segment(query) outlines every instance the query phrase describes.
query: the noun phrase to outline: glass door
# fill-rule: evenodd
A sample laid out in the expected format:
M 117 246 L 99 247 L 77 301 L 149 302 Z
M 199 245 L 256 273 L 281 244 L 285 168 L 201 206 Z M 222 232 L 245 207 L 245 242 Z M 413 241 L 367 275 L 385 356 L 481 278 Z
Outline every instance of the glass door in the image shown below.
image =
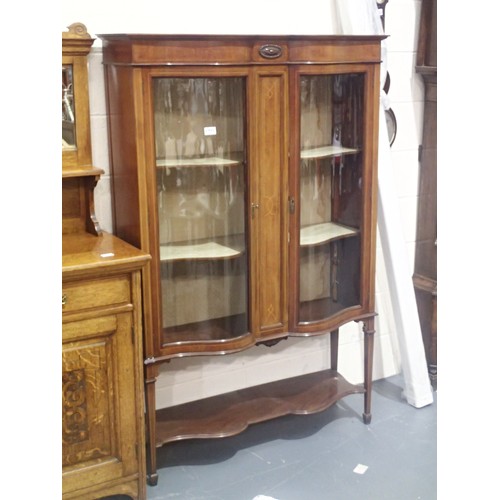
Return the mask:
M 247 175 L 246 169 L 245 92 L 245 77 L 204 78 L 161 78 L 153 79 L 159 255 L 161 275 L 161 297 L 163 344 L 180 342 L 217 341 L 238 337 L 248 332 L 248 269 L 246 227 L 246 197 Z
M 300 193 L 299 276 L 299 299 L 298 320 L 300 324 L 322 321 L 347 308 L 360 304 L 361 272 L 362 188 L 363 161 L 364 75 L 360 73 L 300 76 L 300 168 L 299 189 Z

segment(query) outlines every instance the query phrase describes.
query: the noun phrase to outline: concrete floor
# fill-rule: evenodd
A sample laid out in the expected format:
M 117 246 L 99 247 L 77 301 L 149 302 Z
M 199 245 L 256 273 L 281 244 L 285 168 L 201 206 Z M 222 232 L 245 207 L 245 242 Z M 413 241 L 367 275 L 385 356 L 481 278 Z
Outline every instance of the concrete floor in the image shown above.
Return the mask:
M 372 406 L 372 422 L 368 426 L 362 423 L 363 395 L 350 395 L 332 407 L 319 414 L 304 416 L 289 416 L 252 426 L 239 436 L 221 439 L 183 441 L 165 446 L 158 453 L 158 485 L 147 489 L 148 500 L 174 499 L 189 500 L 252 500 L 260 495 L 279 500 L 433 500 L 437 498 L 437 392 L 433 404 L 419 409 L 410 406 L 402 396 L 403 378 L 399 375 L 374 382 Z

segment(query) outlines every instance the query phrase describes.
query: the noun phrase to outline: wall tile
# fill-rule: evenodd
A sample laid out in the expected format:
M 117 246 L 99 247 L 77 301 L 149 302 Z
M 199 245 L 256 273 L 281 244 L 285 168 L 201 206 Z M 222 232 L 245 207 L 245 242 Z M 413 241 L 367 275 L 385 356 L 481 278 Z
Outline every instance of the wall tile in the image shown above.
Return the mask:
M 417 42 L 421 2 L 412 0 L 392 0 L 387 5 L 385 19 L 385 30 L 386 34 L 390 35 L 387 41 L 388 52 L 414 52 Z
M 390 85 L 388 95 L 391 103 L 398 102 L 423 102 L 424 98 L 424 84 L 421 76 L 415 76 L 416 52 L 390 52 L 387 57 L 388 71 L 390 75 Z
M 201 378 L 197 381 L 183 382 L 175 384 L 175 385 L 161 386 L 157 384 L 156 391 L 156 408 L 158 409 L 197 400 L 204 397 L 200 384 L 202 383 Z
M 252 384 L 257 385 L 273 381 L 313 372 L 329 368 L 330 364 L 329 352 L 324 350 L 311 353 L 303 353 L 300 357 L 292 358 L 281 358 L 277 357 L 270 362 L 262 364 L 260 362 L 258 368 L 253 365 L 247 365 L 246 371 L 248 380 Z
M 352 322 L 353 323 L 348 323 L 344 325 L 340 328 L 339 335 L 339 346 L 350 343 L 357 343 L 361 342 L 363 338 L 362 327 L 362 323 L 358 323 Z
M 103 56 L 101 47 L 92 47 L 92 48 L 88 57 L 89 69 L 89 99 L 91 111 L 91 114 L 96 115 L 106 116 L 106 101 L 104 89 L 104 68 L 102 62 Z
M 251 380 L 249 381 L 245 370 L 236 370 L 238 371 L 224 372 L 223 371 L 208 375 L 203 377 L 197 387 L 199 394 L 195 399 L 200 399 L 237 390 L 243 388 L 247 387 L 252 384 Z
M 362 361 L 363 355 L 363 346 L 359 343 L 350 343 L 339 346 L 339 372 L 350 382 L 355 384 L 362 383 L 364 379 L 363 365 Z M 373 379 L 375 380 L 393 375 L 400 372 L 400 366 L 397 362 L 390 337 L 386 335 L 375 339 L 374 346 L 374 362 Z
M 104 175 L 110 175 L 107 130 L 107 121 L 106 116 L 100 115 L 91 115 L 91 130 L 92 152 L 92 157 L 93 165 L 104 170 Z
M 415 150 L 415 155 L 418 155 L 418 148 L 421 143 L 422 137 L 423 109 L 422 103 L 408 102 L 394 102 L 391 106 L 396 116 L 397 122 L 397 136 L 390 150 L 394 152 L 409 150 Z
M 416 238 L 416 225 L 418 197 L 405 197 L 399 199 L 399 203 L 401 216 L 401 220 L 403 229 L 405 242 L 414 242 Z
M 398 197 L 407 197 L 418 196 L 418 184 L 419 180 L 420 164 L 418 160 L 418 150 L 410 149 L 412 150 L 393 151 L 391 156 L 392 161 L 394 184 Z

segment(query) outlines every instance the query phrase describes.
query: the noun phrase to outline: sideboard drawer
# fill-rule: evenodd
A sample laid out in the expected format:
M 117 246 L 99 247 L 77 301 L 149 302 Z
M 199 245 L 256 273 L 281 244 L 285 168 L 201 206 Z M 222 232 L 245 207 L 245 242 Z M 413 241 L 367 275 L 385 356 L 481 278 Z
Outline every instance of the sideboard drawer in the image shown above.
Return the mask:
M 127 304 L 131 302 L 130 291 L 130 282 L 127 276 L 122 276 L 109 279 L 102 279 L 88 280 L 63 284 L 62 293 L 62 307 L 63 313 L 85 310 L 117 305 Z

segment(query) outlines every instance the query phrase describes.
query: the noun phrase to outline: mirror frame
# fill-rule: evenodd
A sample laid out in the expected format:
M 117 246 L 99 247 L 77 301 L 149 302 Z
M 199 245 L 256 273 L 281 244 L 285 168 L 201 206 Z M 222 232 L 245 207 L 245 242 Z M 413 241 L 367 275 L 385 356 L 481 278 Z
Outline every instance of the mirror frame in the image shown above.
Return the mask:
M 62 65 L 71 65 L 73 73 L 73 85 L 75 125 L 75 136 L 76 148 L 62 150 L 62 170 L 92 169 L 92 162 L 90 128 L 90 119 L 88 85 L 88 75 L 87 58 L 94 40 L 87 31 L 86 27 L 81 23 L 73 23 L 68 28 L 68 32 L 62 32 Z

